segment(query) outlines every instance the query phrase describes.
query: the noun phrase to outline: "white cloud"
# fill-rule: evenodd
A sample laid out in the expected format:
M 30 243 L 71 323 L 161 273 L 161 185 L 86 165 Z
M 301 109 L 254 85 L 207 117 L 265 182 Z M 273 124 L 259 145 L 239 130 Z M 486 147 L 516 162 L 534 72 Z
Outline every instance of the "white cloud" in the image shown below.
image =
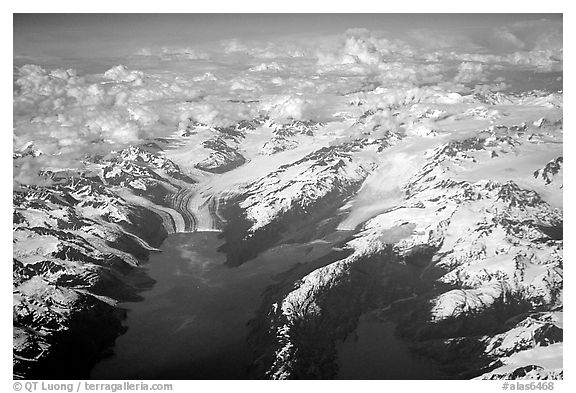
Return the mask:
M 109 79 L 118 82 L 130 82 L 137 86 L 141 86 L 143 83 L 143 73 L 139 71 L 130 70 L 126 67 L 122 65 L 118 65 L 104 72 L 104 76 Z
M 485 68 L 481 63 L 466 62 L 462 62 L 459 66 L 457 75 L 454 77 L 454 81 L 458 83 L 470 83 L 475 82 L 486 81 Z
M 563 69 L 563 50 L 546 49 L 540 50 L 535 49 L 527 52 L 516 52 L 506 57 L 506 61 L 514 65 L 524 66 L 529 67 L 541 72 L 562 71 Z
M 359 64 L 369 66 L 376 66 L 384 62 L 400 56 L 408 56 L 412 55 L 412 49 L 406 44 L 397 40 L 391 40 L 378 36 L 366 29 L 350 29 L 345 33 L 342 43 L 334 50 L 322 50 L 317 52 L 318 62 L 318 66 L 332 66 L 354 64 Z
M 230 90 L 240 90 L 257 91 L 261 91 L 262 89 L 257 81 L 251 78 L 234 78 L 233 80 L 229 81 L 230 85 Z
M 221 43 L 223 47 L 224 52 L 227 53 L 244 52 L 248 52 L 248 47 L 238 39 L 229 39 L 231 40 L 226 40 Z
M 272 71 L 279 71 L 283 69 L 285 67 L 280 66 L 277 62 L 272 62 L 270 63 L 262 63 L 258 65 L 254 66 L 249 69 L 249 71 L 253 72 Z
M 276 96 L 268 97 L 261 102 L 259 106 L 259 109 L 268 113 L 270 117 L 276 120 L 286 120 L 292 118 L 292 119 L 303 120 L 308 106 L 310 106 L 310 101 L 309 101 L 302 97 L 294 95 L 282 95 Z
M 210 72 L 207 72 L 202 75 L 194 77 L 191 79 L 195 82 L 211 81 L 215 81 L 218 79 L 214 74 Z
M 36 149 L 44 153 L 38 158 L 43 164 L 61 168 L 65 165 L 71 168 L 81 168 L 84 157 L 94 154 L 106 154 L 112 150 L 137 142 L 145 138 L 171 132 L 176 126 L 178 114 L 182 107 L 173 103 L 179 98 L 183 101 L 198 94 L 189 82 L 172 79 L 166 80 L 121 66 L 113 67 L 100 76 L 102 82 L 89 83 L 85 78 L 79 76 L 72 70 L 58 70 L 47 71 L 37 66 L 27 65 L 19 68 L 14 95 L 14 144 L 16 148 L 32 141 Z M 27 171 L 37 171 L 38 165 L 25 163 L 16 165 L 14 179 L 29 180 L 36 175 Z

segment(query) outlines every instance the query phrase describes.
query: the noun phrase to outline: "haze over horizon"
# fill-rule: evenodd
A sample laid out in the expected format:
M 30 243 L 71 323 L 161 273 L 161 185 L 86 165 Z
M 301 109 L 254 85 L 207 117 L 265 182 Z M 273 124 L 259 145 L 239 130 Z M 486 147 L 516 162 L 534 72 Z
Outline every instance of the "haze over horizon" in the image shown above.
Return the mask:
M 182 46 L 210 50 L 224 40 L 281 41 L 307 42 L 311 45 L 320 38 L 325 38 L 340 34 L 348 29 L 361 28 L 382 32 L 387 38 L 405 40 L 411 44 L 427 46 L 437 35 L 461 39 L 450 43 L 457 50 L 475 48 L 491 51 L 496 53 L 528 48 L 534 43 L 529 41 L 552 26 L 561 32 L 562 14 L 14 14 L 14 54 L 15 64 L 20 64 L 29 60 L 39 64 L 57 64 L 57 62 L 106 59 L 132 55 L 140 48 L 168 46 Z M 536 30 L 527 34 L 527 38 L 509 36 L 495 37 L 493 31 L 523 24 L 529 25 Z M 432 33 L 427 42 L 423 42 L 425 33 Z

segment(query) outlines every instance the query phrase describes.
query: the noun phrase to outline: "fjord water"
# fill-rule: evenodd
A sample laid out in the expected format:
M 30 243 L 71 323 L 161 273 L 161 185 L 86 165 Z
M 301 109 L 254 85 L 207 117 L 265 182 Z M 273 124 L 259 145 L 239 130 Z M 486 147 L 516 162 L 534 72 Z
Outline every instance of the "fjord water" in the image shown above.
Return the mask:
M 381 320 L 369 314 L 365 314 L 360 319 L 356 330 L 338 345 L 338 379 L 388 379 L 393 380 L 400 379 L 404 380 L 441 379 L 446 378 L 437 365 L 432 360 L 417 356 L 409 348 L 409 344 L 395 335 L 396 324 L 391 321 Z
M 128 328 L 127 332 L 116 340 L 112 356 L 104 359 L 93 368 L 90 378 L 99 379 L 247 379 L 251 353 L 246 342 L 248 331 L 247 322 L 253 317 L 261 302 L 261 295 L 265 288 L 271 284 L 274 276 L 288 269 L 295 264 L 312 260 L 330 251 L 332 244 L 328 242 L 315 242 L 311 244 L 282 245 L 266 252 L 255 259 L 237 267 L 225 266 L 225 255 L 216 250 L 223 243 L 216 232 L 197 232 L 170 235 L 161 246 L 162 252 L 151 255 L 146 267 L 148 275 L 156 281 L 152 289 L 142 293 L 143 301 L 121 304 L 128 311 L 125 323 Z
M 152 254 L 146 266 L 147 275 L 156 281 L 151 289 L 142 293 L 142 301 L 120 304 L 127 312 L 127 333 L 118 337 L 113 348 L 113 355 L 102 360 L 92 369 L 91 378 L 96 379 L 243 379 L 250 378 L 251 351 L 246 341 L 249 331 L 247 322 L 254 317 L 261 303 L 263 290 L 274 282 L 274 277 L 298 263 L 307 263 L 329 253 L 336 242 L 347 235 L 341 232 L 328 241 L 316 241 L 304 244 L 284 244 L 268 251 L 240 266 L 232 267 L 225 265 L 225 255 L 216 251 L 223 243 L 216 232 L 170 234 L 163 244 L 159 253 Z M 408 379 L 433 378 L 438 376 L 438 370 L 411 354 L 406 345 L 393 336 L 393 325 L 362 317 L 356 330 L 338 348 L 339 373 L 337 379 Z

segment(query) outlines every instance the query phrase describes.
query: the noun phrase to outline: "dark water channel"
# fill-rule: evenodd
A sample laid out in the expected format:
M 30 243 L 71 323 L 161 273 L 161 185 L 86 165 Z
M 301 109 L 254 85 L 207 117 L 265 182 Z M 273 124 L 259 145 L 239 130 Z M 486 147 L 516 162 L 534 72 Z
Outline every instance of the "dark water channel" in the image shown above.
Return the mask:
M 116 340 L 113 355 L 100 361 L 91 371 L 91 379 L 250 379 L 249 367 L 251 360 L 251 352 L 246 341 L 248 330 L 247 322 L 254 317 L 260 305 L 262 292 L 273 282 L 275 276 L 291 268 L 294 264 L 312 261 L 330 252 L 334 243 L 347 235 L 327 241 L 279 246 L 238 267 L 224 266 L 225 256 L 215 250 L 223 243 L 214 231 L 170 235 L 161 247 L 162 252 L 153 254 L 146 266 L 148 276 L 157 281 L 151 289 L 142 293 L 143 301 L 120 304 L 128 311 L 126 320 L 127 332 Z M 339 345 L 339 379 L 401 379 L 434 378 L 438 371 L 427 362 L 413 356 L 404 343 L 395 338 L 393 324 L 362 317 L 358 329 Z
M 338 362 L 339 370 L 337 379 L 371 379 L 404 380 L 443 379 L 443 374 L 435 363 L 429 359 L 417 355 L 410 351 L 409 344 L 395 335 L 396 324 L 391 321 L 381 320 L 367 313 L 361 317 L 355 332 L 347 337 L 343 342 L 338 345 Z
M 146 266 L 148 276 L 157 281 L 152 289 L 143 293 L 143 301 L 121 304 L 128 312 L 125 323 L 128 328 L 127 332 L 116 340 L 114 355 L 99 362 L 91 371 L 91 378 L 99 379 L 247 379 L 251 353 L 245 341 L 249 330 L 246 325 L 260 306 L 262 291 L 272 283 L 274 276 L 290 268 L 296 263 L 310 261 L 329 252 L 332 246 L 331 242 L 315 242 L 311 244 L 282 245 L 266 252 L 255 259 L 237 267 L 224 266 L 225 255 L 216 251 L 222 242 L 214 231 L 170 235 L 161 246 L 162 253 L 152 254 Z

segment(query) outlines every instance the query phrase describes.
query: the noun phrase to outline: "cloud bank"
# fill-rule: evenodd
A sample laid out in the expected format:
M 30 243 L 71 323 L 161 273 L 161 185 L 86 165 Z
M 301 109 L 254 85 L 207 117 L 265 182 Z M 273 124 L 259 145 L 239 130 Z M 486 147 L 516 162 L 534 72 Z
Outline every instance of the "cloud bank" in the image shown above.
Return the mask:
M 14 126 L 13 143 L 15 153 L 32 149 L 34 154 L 15 154 L 14 168 L 16 183 L 41 182 L 36 173 L 41 169 L 81 169 L 85 161 L 96 156 L 104 156 L 127 145 L 177 132 L 178 125 L 192 120 L 213 126 L 223 126 L 259 116 L 267 116 L 280 122 L 290 119 L 332 121 L 351 108 L 361 104 L 376 108 L 417 100 L 436 91 L 457 95 L 505 89 L 513 85 L 508 78 L 515 72 L 530 72 L 544 75 L 563 72 L 562 22 L 553 20 L 533 20 L 484 30 L 481 34 L 466 34 L 415 27 L 401 36 L 364 29 L 350 29 L 337 36 L 320 36 L 308 39 L 265 41 L 238 39 L 225 40 L 209 47 L 162 45 L 147 47 L 127 55 L 125 65 L 111 64 L 103 73 L 81 74 L 64 64 L 60 68 L 49 69 L 29 64 L 16 69 L 13 99 Z M 559 81 L 555 75 L 543 81 Z

